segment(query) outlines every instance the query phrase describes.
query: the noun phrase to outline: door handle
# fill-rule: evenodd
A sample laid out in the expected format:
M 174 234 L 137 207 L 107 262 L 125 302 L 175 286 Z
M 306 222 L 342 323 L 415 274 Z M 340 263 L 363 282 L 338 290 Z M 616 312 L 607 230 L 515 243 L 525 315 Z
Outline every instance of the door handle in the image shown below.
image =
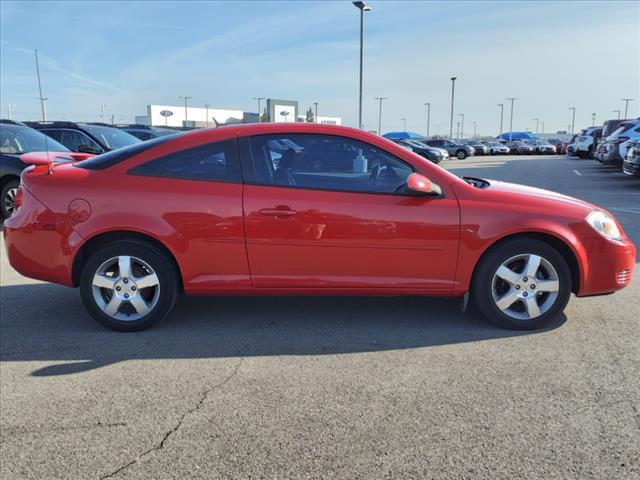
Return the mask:
M 286 207 L 280 207 L 276 208 L 272 208 L 262 209 L 258 212 L 263 215 L 286 218 L 296 214 L 297 212 Z

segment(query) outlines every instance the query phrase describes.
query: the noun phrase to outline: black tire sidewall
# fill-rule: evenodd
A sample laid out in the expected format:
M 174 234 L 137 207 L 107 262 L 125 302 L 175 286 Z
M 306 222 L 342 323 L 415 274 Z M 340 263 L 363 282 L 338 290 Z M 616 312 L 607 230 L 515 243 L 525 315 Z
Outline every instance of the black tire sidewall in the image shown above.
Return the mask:
M 8 218 L 9 214 L 5 210 L 5 198 L 9 190 L 19 187 L 21 181 L 13 179 L 15 180 L 10 180 L 5 184 L 2 187 L 0 194 L 0 218 L 4 219 Z
M 505 328 L 517 330 L 529 330 L 543 328 L 557 317 L 565 308 L 571 295 L 572 283 L 571 271 L 564 257 L 553 247 L 541 241 L 534 239 L 514 239 L 499 245 L 489 252 L 482 258 L 474 275 L 472 287 L 472 300 L 479 310 L 490 322 Z M 534 319 L 528 320 L 520 320 L 514 319 L 503 313 L 494 302 L 492 294 L 492 280 L 497 268 L 505 261 L 514 256 L 527 253 L 535 254 L 544 258 L 552 264 L 558 274 L 560 286 L 557 299 L 548 312 Z
M 149 244 L 132 240 L 123 240 L 111 243 L 92 254 L 85 264 L 83 268 L 80 280 L 80 290 L 83 303 L 90 314 L 102 325 L 113 330 L 124 332 L 131 332 L 146 329 L 160 322 L 172 309 L 176 301 L 178 293 L 178 287 L 177 272 L 172 263 L 163 252 Z M 160 283 L 160 297 L 155 307 L 146 315 L 138 320 L 130 321 L 123 321 L 111 318 L 100 309 L 93 298 L 92 284 L 93 276 L 100 265 L 109 259 L 121 255 L 126 255 L 136 257 L 144 261 L 155 271 Z
M 463 150 L 458 150 L 456 153 L 456 158 L 460 159 L 461 160 L 466 158 L 467 157 L 467 153 Z

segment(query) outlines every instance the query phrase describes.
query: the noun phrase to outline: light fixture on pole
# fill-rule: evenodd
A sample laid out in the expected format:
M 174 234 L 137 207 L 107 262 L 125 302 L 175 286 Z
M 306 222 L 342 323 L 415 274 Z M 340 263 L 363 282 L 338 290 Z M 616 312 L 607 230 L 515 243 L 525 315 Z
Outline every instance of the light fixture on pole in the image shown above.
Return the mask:
M 454 105 L 455 83 L 456 78 L 458 77 L 451 77 L 452 86 L 451 95 L 451 101 L 450 122 L 450 136 L 448 137 L 452 138 L 453 134 L 453 127 Z
M 576 107 L 569 107 L 569 110 L 572 110 L 572 118 L 570 134 L 574 134 L 575 118 Z
M 427 138 L 429 138 L 430 132 L 430 115 L 431 103 L 429 102 L 427 102 L 423 104 L 426 106 L 427 106 L 427 127 L 426 132 Z
M 265 97 L 254 97 L 251 99 L 256 100 L 257 100 L 258 104 L 258 121 L 260 124 L 262 116 L 261 107 L 261 100 L 265 99 L 263 98 Z
M 510 109 L 510 124 L 509 141 L 512 141 L 513 125 L 513 117 L 514 101 L 518 99 L 515 97 L 510 97 L 506 99 L 511 102 Z
M 406 132 L 406 118 L 401 118 L 401 120 L 403 123 L 403 131 Z
M 360 50 L 359 73 L 359 103 L 358 126 L 359 130 L 363 128 L 362 119 L 362 107 L 363 85 L 363 61 L 364 39 L 364 11 L 369 11 L 372 9 L 363 1 L 352 1 L 353 5 L 360 10 Z
M 318 102 L 314 102 L 315 111 L 314 120 L 315 118 L 315 123 L 319 123 L 318 118 Z
M 621 110 L 617 109 L 619 110 L 613 110 L 613 113 L 617 113 L 617 119 L 620 119 L 621 117 Z
M 378 135 L 382 135 L 381 130 L 381 121 L 382 101 L 387 99 L 387 97 L 374 97 L 374 99 L 379 101 L 379 109 L 378 128 Z
M 186 126 L 186 123 L 188 119 L 188 109 L 187 104 L 188 100 L 192 98 L 191 96 L 179 96 L 179 98 L 184 99 L 184 108 L 185 120 L 184 118 L 185 125 L 183 126 Z
M 501 137 L 503 129 L 503 120 L 504 104 L 501 103 L 496 105 L 500 107 L 500 126 L 499 137 Z
M 622 98 L 621 100 L 625 102 L 625 110 L 624 119 L 627 119 L 628 110 L 628 106 L 629 102 L 635 100 L 632 98 Z
M 532 120 L 536 121 L 536 126 L 535 133 L 537 134 L 539 129 L 539 125 L 540 121 L 539 118 L 535 118 Z
M 105 107 L 108 107 L 109 105 L 105 103 L 102 103 L 101 106 L 101 122 L 104 123 L 105 123 L 104 111 Z
M 460 138 L 464 138 L 464 113 L 462 113 L 457 115 L 461 117 L 461 119 L 460 136 Z

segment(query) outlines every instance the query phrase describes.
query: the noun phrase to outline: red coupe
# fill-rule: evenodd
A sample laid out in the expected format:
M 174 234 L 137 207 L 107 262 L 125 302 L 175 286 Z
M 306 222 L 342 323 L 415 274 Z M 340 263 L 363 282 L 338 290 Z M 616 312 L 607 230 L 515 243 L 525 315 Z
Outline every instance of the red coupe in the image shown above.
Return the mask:
M 3 225 L 8 258 L 16 270 L 29 277 L 79 288 L 86 308 L 101 323 L 116 330 L 135 331 L 154 325 L 169 313 L 179 295 L 428 295 L 469 298 L 488 319 L 504 327 L 519 329 L 540 328 L 562 312 L 572 292 L 579 296 L 610 293 L 629 285 L 636 260 L 636 248 L 610 213 L 590 203 L 540 189 L 475 178 L 459 178 L 391 141 L 354 129 L 313 124 L 268 124 L 264 123 L 194 131 L 147 141 L 74 163 L 31 167 L 23 172 L 14 214 Z

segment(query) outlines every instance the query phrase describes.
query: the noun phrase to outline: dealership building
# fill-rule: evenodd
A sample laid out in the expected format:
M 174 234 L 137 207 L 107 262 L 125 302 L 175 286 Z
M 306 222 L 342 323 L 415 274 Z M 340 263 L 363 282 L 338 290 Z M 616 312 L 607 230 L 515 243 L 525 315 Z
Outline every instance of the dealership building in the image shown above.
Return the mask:
M 149 104 L 145 115 L 135 116 L 135 123 L 145 125 L 160 127 L 164 126 L 175 127 L 187 127 L 204 128 L 224 124 L 255 123 L 259 121 L 258 113 L 232 109 L 227 109 L 212 107 L 201 107 Z M 306 111 L 300 113 L 297 101 L 270 99 L 266 100 L 266 107 L 263 113 L 262 121 L 282 123 L 287 122 L 306 122 Z M 319 116 L 316 123 L 331 125 L 341 125 L 341 118 L 333 116 Z

